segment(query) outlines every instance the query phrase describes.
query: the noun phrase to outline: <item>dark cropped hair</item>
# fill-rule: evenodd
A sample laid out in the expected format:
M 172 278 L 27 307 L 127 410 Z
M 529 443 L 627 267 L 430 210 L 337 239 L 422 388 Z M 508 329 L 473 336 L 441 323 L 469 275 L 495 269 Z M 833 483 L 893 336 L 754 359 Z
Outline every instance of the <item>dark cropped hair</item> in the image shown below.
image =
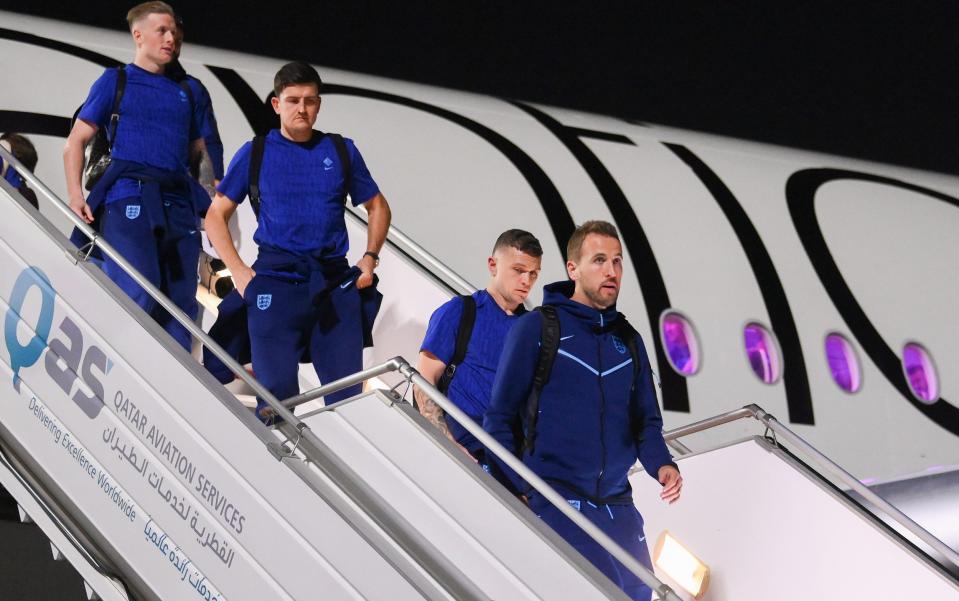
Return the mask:
M 18 133 L 5 133 L 0 136 L 0 141 L 7 141 L 10 146 L 11 154 L 27 168 L 31 172 L 33 172 L 38 162 L 38 155 L 34 146 L 28 138 Z
M 310 65 L 301 61 L 295 61 L 286 64 L 277 72 L 274 81 L 274 92 L 278 98 L 285 87 L 293 85 L 297 85 L 316 84 L 318 94 L 322 88 L 322 83 L 319 73 Z
M 504 232 L 497 238 L 492 251 L 494 255 L 497 250 L 505 248 L 514 248 L 525 254 L 535 257 L 541 257 L 543 253 L 541 245 L 537 238 L 529 232 L 519 229 L 511 229 Z
M 619 240 L 618 232 L 615 226 L 608 222 L 600 220 L 591 220 L 585 222 L 576 228 L 570 237 L 567 244 L 567 260 L 575 262 L 579 261 L 582 245 L 586 237 L 590 234 L 596 234 L 613 238 Z

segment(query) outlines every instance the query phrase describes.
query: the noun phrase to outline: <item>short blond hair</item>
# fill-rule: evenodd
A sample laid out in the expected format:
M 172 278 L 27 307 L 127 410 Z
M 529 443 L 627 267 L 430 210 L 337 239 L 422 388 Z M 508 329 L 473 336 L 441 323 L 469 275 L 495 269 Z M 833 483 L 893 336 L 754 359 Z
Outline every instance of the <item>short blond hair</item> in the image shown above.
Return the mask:
M 583 242 L 589 234 L 596 234 L 612 238 L 619 240 L 618 232 L 615 226 L 608 222 L 600 220 L 591 220 L 585 222 L 576 228 L 570 237 L 567 244 L 567 260 L 575 262 L 579 262 Z
M 140 3 L 129 10 L 126 17 L 129 27 L 132 33 L 134 24 L 151 14 L 166 14 L 175 18 L 175 13 L 173 9 L 170 5 L 162 1 L 157 0 Z

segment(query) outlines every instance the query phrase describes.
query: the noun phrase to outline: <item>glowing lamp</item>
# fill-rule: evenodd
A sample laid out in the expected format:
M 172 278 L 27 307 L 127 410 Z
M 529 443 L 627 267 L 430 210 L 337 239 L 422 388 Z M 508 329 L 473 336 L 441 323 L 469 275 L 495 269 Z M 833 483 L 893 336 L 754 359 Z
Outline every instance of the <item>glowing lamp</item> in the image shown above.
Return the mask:
M 693 554 L 666 530 L 659 536 L 653 551 L 653 561 L 656 567 L 668 576 L 680 587 L 697 599 L 701 599 L 708 587 L 710 571 L 709 567 Z

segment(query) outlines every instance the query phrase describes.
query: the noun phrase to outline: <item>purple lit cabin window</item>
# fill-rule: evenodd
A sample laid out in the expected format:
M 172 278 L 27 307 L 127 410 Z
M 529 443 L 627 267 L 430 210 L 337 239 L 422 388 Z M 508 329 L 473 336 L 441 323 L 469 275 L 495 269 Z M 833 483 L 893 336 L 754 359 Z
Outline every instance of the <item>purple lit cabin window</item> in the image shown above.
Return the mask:
M 670 364 L 675 371 L 684 376 L 689 376 L 698 372 L 700 365 L 700 358 L 698 340 L 694 329 L 688 319 L 678 312 L 670 312 L 663 315 L 661 322 L 662 339 Z
M 938 377 L 931 357 L 924 347 L 917 343 L 911 342 L 904 346 L 902 356 L 903 370 L 913 395 L 920 401 L 926 404 L 933 404 L 939 399 Z
M 781 364 L 778 349 L 771 332 L 758 323 L 748 323 L 744 329 L 744 342 L 747 358 L 752 369 L 758 378 L 766 384 L 773 384 L 779 380 L 781 373 Z
M 842 334 L 832 333 L 825 338 L 825 352 L 828 366 L 834 380 L 839 387 L 849 393 L 855 393 L 860 389 L 861 381 L 861 376 L 858 358 L 851 344 Z

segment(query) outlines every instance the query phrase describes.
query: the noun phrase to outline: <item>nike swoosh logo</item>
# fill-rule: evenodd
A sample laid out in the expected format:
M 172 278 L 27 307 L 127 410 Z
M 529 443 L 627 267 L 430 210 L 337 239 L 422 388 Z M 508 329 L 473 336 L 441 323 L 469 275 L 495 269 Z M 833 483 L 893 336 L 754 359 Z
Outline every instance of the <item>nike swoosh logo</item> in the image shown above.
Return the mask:
M 575 336 L 573 335 L 567 335 L 569 336 L 562 337 L 561 336 L 560 341 L 563 341 L 571 338 Z
M 345 283 L 339 286 L 341 289 L 345 289 L 349 287 L 349 286 L 353 284 L 354 280 L 350 280 Z

